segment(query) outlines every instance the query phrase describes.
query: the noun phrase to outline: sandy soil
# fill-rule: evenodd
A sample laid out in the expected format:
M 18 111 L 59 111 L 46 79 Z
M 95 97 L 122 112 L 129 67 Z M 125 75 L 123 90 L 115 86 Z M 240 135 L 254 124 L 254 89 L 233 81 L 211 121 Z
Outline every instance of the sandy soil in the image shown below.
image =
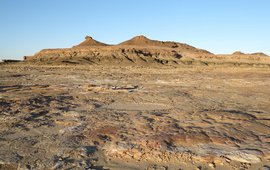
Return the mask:
M 201 66 L 177 68 L 167 67 L 112 67 L 90 66 L 37 66 L 15 65 L 0 65 L 0 169 L 165 169 L 270 169 L 270 68 L 212 67 Z

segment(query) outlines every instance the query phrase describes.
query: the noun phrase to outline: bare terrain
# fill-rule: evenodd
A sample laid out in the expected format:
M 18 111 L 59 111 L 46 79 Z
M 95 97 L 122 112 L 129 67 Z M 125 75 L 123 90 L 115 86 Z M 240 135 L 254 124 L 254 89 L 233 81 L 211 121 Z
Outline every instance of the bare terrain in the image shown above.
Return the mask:
M 7 169 L 151 169 L 269 169 L 270 163 L 270 73 L 269 68 L 192 66 L 178 68 L 166 67 L 134 67 L 128 66 L 120 67 L 82 66 L 37 66 L 15 64 L 11 65 L 1 65 L 0 74 L 0 168 Z
M 146 66 L 150 67 L 154 65 L 163 65 L 177 67 L 184 65 L 210 66 L 214 65 L 218 66 L 220 65 L 233 66 L 270 67 L 270 57 L 265 54 L 260 52 L 248 54 L 243 53 L 239 51 L 229 54 L 217 55 L 205 50 L 194 47 L 187 44 L 176 42 L 152 40 L 144 36 L 137 36 L 131 39 L 116 45 L 110 45 L 94 40 L 91 36 L 86 36 L 83 42 L 71 48 L 57 49 L 44 49 L 32 56 L 28 56 L 24 62 L 38 65 L 42 64 L 53 65 L 72 65 L 76 64 L 87 65 L 99 65 L 103 66 L 105 65 L 109 66 L 113 65 L 138 66 Z
M 117 45 L 109 45 L 95 40 L 87 35 L 85 41 L 71 48 L 61 49 L 45 49 L 32 56 L 25 57 L 23 62 L 10 63 L 6 62 L 0 64 L 0 169 L 96 169 L 100 170 L 106 169 L 187 170 L 195 170 L 218 169 L 223 170 L 231 169 L 270 170 L 270 57 L 263 53 L 246 54 L 241 52 L 219 55 L 181 43 L 151 40 L 143 36 L 138 36 Z

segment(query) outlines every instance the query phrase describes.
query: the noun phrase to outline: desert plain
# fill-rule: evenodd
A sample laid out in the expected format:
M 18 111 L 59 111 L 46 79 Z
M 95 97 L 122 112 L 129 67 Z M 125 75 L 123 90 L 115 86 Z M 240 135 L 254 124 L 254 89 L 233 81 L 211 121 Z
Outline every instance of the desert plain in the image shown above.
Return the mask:
M 55 65 L 49 63 L 43 64 L 37 56 L 33 57 L 35 61 L 10 64 L 0 64 L 0 169 L 126 169 L 169 170 L 244 169 L 258 169 L 265 170 L 270 169 L 270 66 L 264 63 L 224 64 L 210 64 L 204 61 L 196 64 L 191 62 L 178 64 L 174 61 L 170 64 L 154 60 L 159 62 L 150 64 L 136 64 L 128 59 L 132 64 L 97 64 L 91 62 L 84 64 L 61 62 Z M 184 60 L 173 51 L 171 55 L 179 62 Z M 148 53 L 143 52 L 138 53 L 147 58 Z M 126 60 L 131 55 L 124 53 Z M 58 62 L 61 57 L 56 56 Z

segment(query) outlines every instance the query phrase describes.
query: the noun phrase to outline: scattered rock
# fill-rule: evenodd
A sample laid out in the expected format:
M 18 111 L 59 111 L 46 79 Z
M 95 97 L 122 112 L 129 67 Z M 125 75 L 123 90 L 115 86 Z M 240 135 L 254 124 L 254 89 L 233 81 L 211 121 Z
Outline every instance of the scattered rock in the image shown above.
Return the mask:
M 210 163 L 208 164 L 210 168 L 215 169 L 216 167 L 215 163 Z
M 262 170 L 270 170 L 270 166 L 264 165 L 266 166 L 263 166 Z
M 258 156 L 242 152 L 236 152 L 230 155 L 227 155 L 225 156 L 231 160 L 245 163 L 257 163 L 261 162 L 261 160 Z

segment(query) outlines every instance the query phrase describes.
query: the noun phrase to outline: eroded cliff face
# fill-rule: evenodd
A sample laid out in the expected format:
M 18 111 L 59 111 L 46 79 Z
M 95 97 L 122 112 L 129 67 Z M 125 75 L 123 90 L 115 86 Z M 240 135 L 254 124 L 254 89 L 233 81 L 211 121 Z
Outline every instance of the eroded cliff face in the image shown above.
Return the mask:
M 64 62 L 87 64 L 100 64 L 111 63 L 134 64 L 149 64 L 153 63 L 166 64 L 178 64 L 182 62 L 181 60 L 184 57 L 188 58 L 189 54 L 195 57 L 210 57 L 214 55 L 210 53 L 191 52 L 187 51 L 183 51 L 176 49 L 162 48 L 164 49 L 158 48 L 150 48 L 127 46 L 116 46 L 114 47 L 93 47 L 87 48 L 81 47 L 79 48 L 61 49 L 43 50 L 32 57 L 28 58 L 27 61 L 44 62 L 46 63 L 51 62 L 59 63 Z
M 93 64 L 154 64 L 178 64 L 182 62 L 183 57 L 205 57 L 205 58 L 213 56 L 209 51 L 203 50 L 184 44 L 173 42 L 166 42 L 151 40 L 143 36 L 138 36 L 117 45 L 108 45 L 95 40 L 92 37 L 86 36 L 84 41 L 78 45 L 71 48 L 63 49 L 47 49 L 43 50 L 36 54 L 32 57 L 27 58 L 27 61 L 39 62 L 56 64 L 65 63 Z
M 262 53 L 246 54 L 237 52 L 230 55 L 216 55 L 205 50 L 196 48 L 186 44 L 174 42 L 166 42 L 154 40 L 151 40 L 143 36 L 138 36 L 117 45 L 110 45 L 94 40 L 92 37 L 86 36 L 85 41 L 71 48 L 61 49 L 45 49 L 37 53 L 33 56 L 27 57 L 26 61 L 44 64 L 126 64 L 140 64 L 144 65 L 159 64 L 168 65 L 191 64 L 207 65 L 216 64 L 228 64 L 237 65 L 237 63 L 244 64 L 253 64 L 270 65 L 270 58 L 266 55 Z

